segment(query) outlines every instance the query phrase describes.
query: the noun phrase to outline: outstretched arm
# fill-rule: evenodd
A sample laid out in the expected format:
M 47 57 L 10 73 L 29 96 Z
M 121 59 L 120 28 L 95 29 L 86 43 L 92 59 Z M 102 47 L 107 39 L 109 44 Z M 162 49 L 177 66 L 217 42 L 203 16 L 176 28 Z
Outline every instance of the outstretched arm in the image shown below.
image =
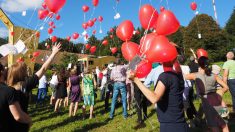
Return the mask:
M 60 50 L 61 48 L 61 44 L 59 43 L 60 44 L 55 44 L 52 49 L 52 53 L 47 60 L 42 66 L 39 71 L 36 72 L 37 77 L 38 75 L 39 80 L 42 76 L 47 70 L 55 56 Z
M 135 82 L 138 87 L 149 101 L 154 104 L 155 103 L 159 101 L 163 95 L 165 91 L 165 87 L 163 83 L 160 80 L 158 83 L 154 92 L 147 88 L 138 78 L 134 77 L 135 76 L 134 73 L 128 73 L 128 77 Z
M 192 53 L 195 59 L 195 63 L 198 63 L 196 54 L 195 53 L 193 49 L 191 47 L 190 50 Z

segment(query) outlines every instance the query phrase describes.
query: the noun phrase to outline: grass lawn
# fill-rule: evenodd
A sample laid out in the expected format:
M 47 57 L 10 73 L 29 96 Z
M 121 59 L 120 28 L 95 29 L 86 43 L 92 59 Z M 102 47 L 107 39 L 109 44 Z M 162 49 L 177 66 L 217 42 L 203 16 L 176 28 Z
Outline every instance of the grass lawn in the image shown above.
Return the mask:
M 49 106 L 49 102 L 47 99 L 46 105 L 42 106 L 36 108 L 34 103 L 30 104 L 29 113 L 32 118 L 33 122 L 33 126 L 31 127 L 30 131 L 35 132 L 45 132 L 56 131 L 60 132 L 81 131 L 81 132 L 88 131 L 104 132 L 109 131 L 137 131 L 132 128 L 136 125 L 137 116 L 133 110 L 128 111 L 130 116 L 125 120 L 122 115 L 122 108 L 120 104 L 118 108 L 116 108 L 115 115 L 114 119 L 110 121 L 108 120 L 109 114 L 104 112 L 104 102 L 97 100 L 95 107 L 95 118 L 91 119 L 88 119 L 89 115 L 88 112 L 89 112 L 87 107 L 87 119 L 82 120 L 82 113 L 81 106 L 78 111 L 76 117 L 70 118 L 68 115 L 68 108 L 63 108 L 59 114 L 53 112 L 53 108 Z M 149 118 L 145 121 L 146 127 L 138 130 L 138 131 L 142 132 L 151 131 L 155 131 L 153 132 L 159 131 L 159 124 L 155 110 L 153 106 L 148 106 L 148 116 Z M 225 93 L 224 99 L 230 108 L 231 110 L 231 100 L 230 93 Z M 230 119 L 229 124 L 231 131 L 235 131 L 235 121 Z M 206 130 L 203 128 L 195 128 L 190 130 L 194 132 Z M 197 108 L 199 105 L 199 101 L 198 100 L 194 101 Z M 34 90 L 33 93 L 36 94 L 36 90 Z M 80 102 L 80 107 L 82 104 Z

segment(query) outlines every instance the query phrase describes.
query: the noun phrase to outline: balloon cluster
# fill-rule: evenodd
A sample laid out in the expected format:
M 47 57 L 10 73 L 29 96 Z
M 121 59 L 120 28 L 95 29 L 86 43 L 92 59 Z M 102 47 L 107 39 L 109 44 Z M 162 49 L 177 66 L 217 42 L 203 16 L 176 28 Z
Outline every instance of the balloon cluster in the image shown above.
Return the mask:
M 142 78 L 148 75 L 152 68 L 152 63 L 159 62 L 168 62 L 174 60 L 178 54 L 176 49 L 175 46 L 170 43 L 166 36 L 174 33 L 179 29 L 180 25 L 179 21 L 178 21 L 173 12 L 164 9 L 164 7 L 161 7 L 161 12 L 159 15 L 156 9 L 150 5 L 146 4 L 141 7 L 139 13 L 139 19 L 141 24 L 144 29 L 149 30 L 151 29 L 154 30 L 154 33 L 146 34 L 141 38 L 140 45 L 130 41 L 133 35 L 134 29 L 133 23 L 131 21 L 127 20 L 121 23 L 118 27 L 116 31 L 117 36 L 122 40 L 125 41 L 122 45 L 121 49 L 123 57 L 128 61 L 130 61 L 137 55 L 139 55 L 142 59 L 142 60 L 138 65 L 136 69 L 136 76 L 140 78 Z

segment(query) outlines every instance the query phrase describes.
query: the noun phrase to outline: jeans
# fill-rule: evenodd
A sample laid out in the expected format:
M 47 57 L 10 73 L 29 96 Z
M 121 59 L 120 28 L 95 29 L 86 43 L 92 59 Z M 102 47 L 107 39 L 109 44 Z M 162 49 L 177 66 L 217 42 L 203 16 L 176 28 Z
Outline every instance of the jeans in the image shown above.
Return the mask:
M 115 82 L 114 85 L 113 96 L 112 101 L 110 114 L 110 118 L 113 118 L 115 110 L 115 106 L 116 104 L 119 91 L 120 90 L 122 98 L 123 111 L 123 115 L 125 119 L 127 116 L 127 96 L 126 87 L 125 83 L 119 82 Z
M 233 109 L 234 111 L 235 109 L 235 79 L 230 79 L 229 81 L 228 79 L 228 84 L 230 92 L 232 97 Z
M 134 84 L 134 95 L 136 102 L 136 107 L 138 118 L 138 122 L 142 122 L 144 117 L 144 119 L 147 118 L 147 100 L 145 96 L 144 96 L 142 92 L 141 92 L 136 84 Z M 143 112 L 143 116 L 142 114 Z
M 37 103 L 39 103 L 43 101 L 44 101 L 45 98 L 47 94 L 47 89 L 45 88 L 41 88 L 39 89 L 38 90 L 37 99 Z

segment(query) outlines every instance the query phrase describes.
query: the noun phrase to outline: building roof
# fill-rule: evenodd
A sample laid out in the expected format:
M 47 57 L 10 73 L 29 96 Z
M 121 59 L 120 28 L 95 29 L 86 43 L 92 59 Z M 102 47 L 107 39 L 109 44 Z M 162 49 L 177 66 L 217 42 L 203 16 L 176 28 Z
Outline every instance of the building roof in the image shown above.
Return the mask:
M 80 58 L 84 58 L 90 56 L 86 54 L 80 54 L 65 52 L 59 52 L 55 57 L 53 61 L 52 60 L 52 64 L 60 64 L 61 62 L 61 60 L 65 54 L 74 54 L 78 56 Z M 46 58 L 45 57 L 50 55 L 51 53 L 51 51 L 47 50 L 36 50 L 41 53 L 40 54 L 36 59 L 35 63 L 42 64 L 46 61 L 42 61 L 42 59 Z M 1 58 L 0 61 L 1 64 L 6 66 L 8 63 L 8 57 L 3 57 L 5 58 Z
M 59 52 L 55 57 L 53 61 L 52 60 L 52 64 L 60 64 L 61 62 L 61 60 L 65 54 L 74 54 L 78 56 L 80 58 L 84 58 L 90 56 L 86 54 L 79 54 L 67 52 Z M 51 51 L 47 50 L 36 50 L 41 53 L 40 54 L 36 59 L 36 62 L 35 63 L 42 64 L 46 61 L 42 61 L 42 59 L 46 58 L 45 57 L 50 55 L 51 53 Z

